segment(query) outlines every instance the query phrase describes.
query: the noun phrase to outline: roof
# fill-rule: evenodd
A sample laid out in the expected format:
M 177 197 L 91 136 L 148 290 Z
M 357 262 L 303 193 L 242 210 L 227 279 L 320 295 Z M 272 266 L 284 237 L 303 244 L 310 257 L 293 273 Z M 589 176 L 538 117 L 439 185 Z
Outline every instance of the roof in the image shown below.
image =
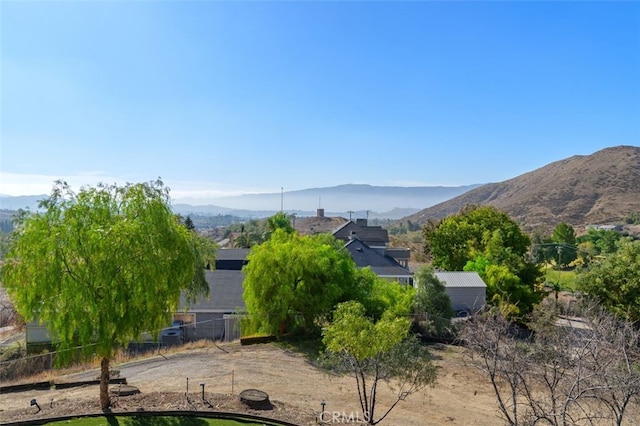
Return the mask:
M 245 260 L 250 250 L 246 248 L 237 248 L 235 249 L 220 249 L 216 251 L 216 260 Z
M 388 231 L 380 226 L 362 226 L 352 221 L 349 221 L 344 224 L 333 231 L 332 235 L 336 238 L 346 241 L 353 235 L 370 246 L 386 246 L 389 240 Z
M 302 217 L 294 218 L 293 222 L 293 226 L 300 235 L 312 235 L 320 233 L 332 233 L 338 226 L 342 226 L 348 220 L 342 217 L 337 217 L 314 216 L 310 217 Z
M 248 253 L 249 253 L 249 249 L 219 249 L 217 253 L 215 261 L 215 270 L 241 270 L 244 265 L 248 262 L 246 258 Z
M 349 251 L 351 256 L 358 267 L 362 268 L 366 267 L 370 267 L 373 272 L 382 277 L 411 277 L 413 274 L 401 265 L 392 257 L 383 255 L 371 248 L 364 242 L 357 238 L 353 238 L 345 244 L 345 248 Z
M 209 284 L 210 296 L 208 299 L 202 298 L 188 307 L 187 312 L 204 312 L 233 313 L 240 309 L 244 309 L 246 306 L 243 299 L 243 284 L 244 276 L 241 270 L 205 270 L 206 279 Z M 185 306 L 184 301 L 181 301 L 181 311 Z
M 433 273 L 439 280 L 445 284 L 445 287 L 457 287 L 455 288 L 469 287 L 486 288 L 486 285 L 477 272 L 455 271 L 439 271 Z

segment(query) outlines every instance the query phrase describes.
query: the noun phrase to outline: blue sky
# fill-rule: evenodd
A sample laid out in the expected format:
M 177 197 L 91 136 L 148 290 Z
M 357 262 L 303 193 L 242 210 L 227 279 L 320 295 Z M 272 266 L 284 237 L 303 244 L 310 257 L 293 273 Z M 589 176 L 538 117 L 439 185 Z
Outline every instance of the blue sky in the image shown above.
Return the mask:
M 613 145 L 640 145 L 640 2 L 522 2 L 518 1 L 386 2 L 41 1 L 0 1 L 1 111 L 0 194 L 48 194 L 55 179 L 64 179 L 73 185 L 149 181 L 161 176 L 175 198 L 204 198 L 229 194 L 285 191 L 350 183 L 381 185 L 459 185 L 502 181 L 573 155 L 585 155 Z

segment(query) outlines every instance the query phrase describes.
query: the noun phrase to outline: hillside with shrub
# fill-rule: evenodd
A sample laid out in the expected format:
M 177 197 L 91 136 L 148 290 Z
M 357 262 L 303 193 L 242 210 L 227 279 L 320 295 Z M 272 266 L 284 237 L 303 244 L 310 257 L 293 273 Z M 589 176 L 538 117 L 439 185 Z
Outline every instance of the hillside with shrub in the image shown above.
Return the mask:
M 458 212 L 466 205 L 473 204 L 493 206 L 507 213 L 526 230 L 548 233 L 561 221 L 581 229 L 590 224 L 600 224 L 632 222 L 640 211 L 640 147 L 628 146 L 618 146 L 601 150 L 591 155 L 578 155 L 552 163 L 533 171 L 502 182 L 483 185 L 454 198 L 422 210 L 406 218 L 402 221 L 423 224 L 430 220 L 437 220 Z

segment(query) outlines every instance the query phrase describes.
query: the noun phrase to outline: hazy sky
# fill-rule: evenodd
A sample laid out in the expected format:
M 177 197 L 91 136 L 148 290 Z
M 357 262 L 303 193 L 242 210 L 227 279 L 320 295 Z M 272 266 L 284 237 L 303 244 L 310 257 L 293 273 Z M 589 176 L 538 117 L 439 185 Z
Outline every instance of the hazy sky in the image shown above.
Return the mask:
M 640 2 L 507 1 L 383 2 L 48 1 L 1 1 L 1 127 L 0 194 L 48 194 L 55 179 L 64 179 L 73 185 L 149 181 L 161 176 L 176 198 L 255 192 L 276 192 L 353 183 L 380 185 L 458 185 L 502 181 L 572 155 L 588 154 L 613 145 L 640 145 Z

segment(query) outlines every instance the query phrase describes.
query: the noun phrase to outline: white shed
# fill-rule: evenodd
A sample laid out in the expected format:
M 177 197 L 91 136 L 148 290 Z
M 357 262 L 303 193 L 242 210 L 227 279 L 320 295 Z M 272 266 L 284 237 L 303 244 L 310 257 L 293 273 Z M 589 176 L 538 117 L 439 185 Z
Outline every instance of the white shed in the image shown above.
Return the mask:
M 463 311 L 476 312 L 484 306 L 486 301 L 486 285 L 477 272 L 470 272 L 456 271 L 452 272 L 446 271 L 441 272 L 435 272 L 434 274 L 440 281 L 444 283 L 446 291 L 451 301 L 452 308 L 456 311 Z

